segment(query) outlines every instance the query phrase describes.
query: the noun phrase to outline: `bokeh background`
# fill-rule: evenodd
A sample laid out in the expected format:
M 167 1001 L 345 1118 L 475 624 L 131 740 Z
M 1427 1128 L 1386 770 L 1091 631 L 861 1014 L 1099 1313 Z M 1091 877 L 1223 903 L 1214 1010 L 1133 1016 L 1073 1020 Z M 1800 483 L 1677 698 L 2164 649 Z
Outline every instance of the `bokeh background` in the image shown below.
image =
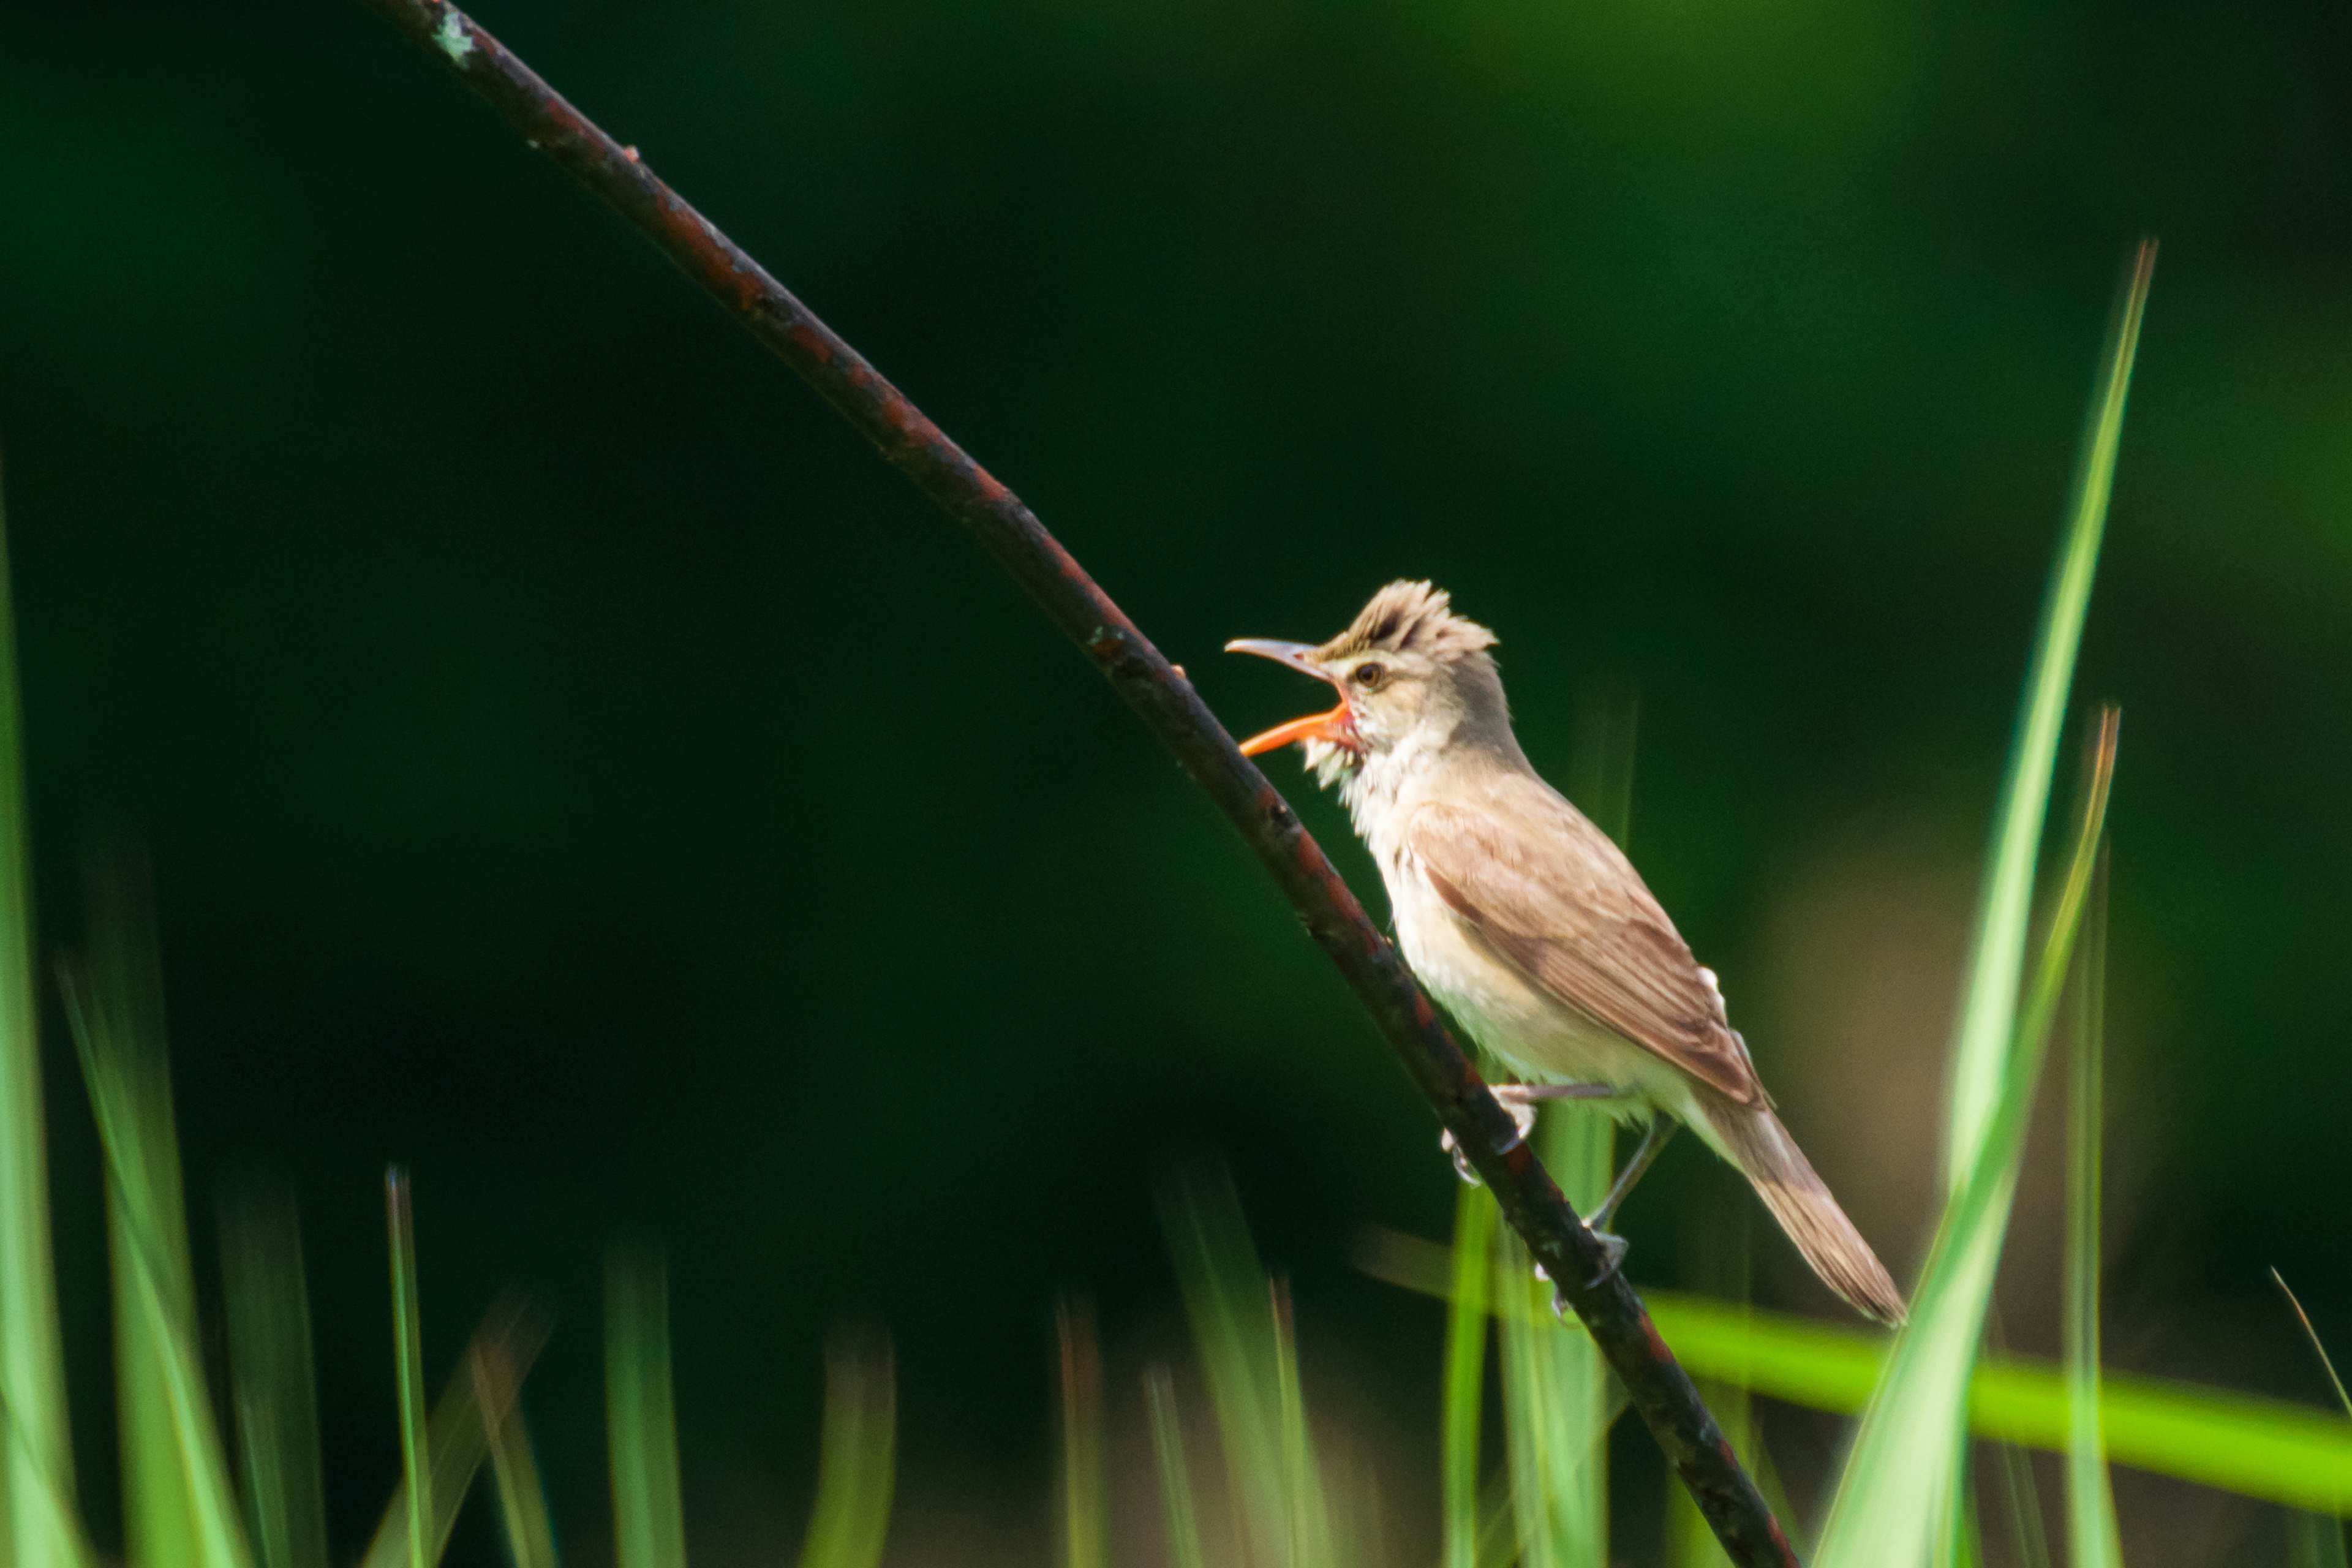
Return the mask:
M 1354 1272 L 1358 1226 L 1443 1233 L 1454 1187 L 1424 1108 L 1253 864 L 1146 734 L 963 538 L 662 262 L 357 4 L 0 5 L 0 400 L 45 940 L 77 941 L 82 845 L 110 825 L 152 848 L 199 1251 L 225 1184 L 290 1182 L 306 1215 L 338 1541 L 354 1551 L 397 1471 L 379 1206 L 385 1162 L 414 1168 L 433 1374 L 502 1287 L 518 1283 L 556 1315 L 529 1398 L 570 1555 L 605 1562 L 596 1280 L 611 1237 L 656 1237 L 671 1262 L 689 1519 L 704 1563 L 793 1551 L 811 1480 L 824 1332 L 845 1317 L 886 1323 L 898 1345 L 905 1477 L 894 1562 L 1041 1562 L 1049 1549 L 1051 1302 L 1065 1289 L 1096 1297 L 1125 1401 L 1134 1357 L 1179 1332 L 1150 1191 L 1170 1156 L 1217 1150 L 1298 1302 L 1312 1389 L 1385 1468 L 1399 1562 L 1431 1542 L 1439 1311 Z M 479 18 L 703 205 L 1035 507 L 1240 731 L 1304 710 L 1292 677 L 1215 653 L 1232 635 L 1326 636 L 1382 580 L 1430 574 L 1495 627 L 1529 753 L 1560 777 L 1594 691 L 1639 691 L 1633 851 L 1727 994 L 1791 1123 L 1901 1275 L 1922 1252 L 1948 1025 L 1989 814 L 2109 297 L 2129 240 L 2164 241 L 2078 693 L 2126 710 L 2115 816 L 2110 1352 L 2119 1365 L 2317 1399 L 2322 1386 L 2265 1274 L 2281 1267 L 2336 1345 L 2351 1351 L 2352 531 L 2352 21 L 2330 6 L 1853 1 L 713 0 L 664 6 L 487 0 Z M 58 1028 L 50 1084 L 86 1485 L 105 1518 L 104 1263 L 88 1118 Z M 1743 1196 L 1685 1142 L 1627 1210 L 1636 1281 L 1719 1280 Z M 2269 1561 L 2260 1510 L 2126 1480 L 2126 1536 L 2140 1562 Z M 2054 1342 L 2053 1182 L 2030 1180 L 2001 1313 L 2011 1344 Z M 1760 1299 L 1834 1312 L 1762 1224 L 1751 1241 Z M 1834 1453 L 1835 1426 L 1777 1411 L 1767 1425 L 1801 1484 Z M 1370 898 L 1376 881 L 1328 801 L 1300 802 Z

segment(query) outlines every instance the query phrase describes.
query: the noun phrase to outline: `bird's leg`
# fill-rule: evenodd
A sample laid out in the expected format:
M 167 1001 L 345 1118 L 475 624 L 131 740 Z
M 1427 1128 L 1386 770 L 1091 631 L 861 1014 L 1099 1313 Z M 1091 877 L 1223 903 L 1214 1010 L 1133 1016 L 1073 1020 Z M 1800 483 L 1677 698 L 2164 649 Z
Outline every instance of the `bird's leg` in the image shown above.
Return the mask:
M 1492 1093 L 1512 1117 L 1517 1131 L 1512 1148 L 1524 1142 L 1533 1129 L 1539 1103 L 1548 1100 L 1592 1100 L 1620 1098 L 1623 1091 L 1615 1086 L 1600 1083 L 1563 1083 L 1556 1084 L 1502 1084 L 1490 1086 Z M 1469 1184 L 1479 1184 L 1479 1179 L 1449 1131 L 1442 1133 L 1441 1145 L 1452 1159 L 1461 1178 Z
M 1593 1282 L 1595 1286 L 1618 1270 L 1627 1248 L 1626 1241 L 1608 1229 L 1622 1204 L 1680 1125 L 1661 1110 L 1654 1113 L 1640 1142 L 1602 1202 L 1585 1221 L 1587 1228 L 1609 1253 L 1608 1264 Z

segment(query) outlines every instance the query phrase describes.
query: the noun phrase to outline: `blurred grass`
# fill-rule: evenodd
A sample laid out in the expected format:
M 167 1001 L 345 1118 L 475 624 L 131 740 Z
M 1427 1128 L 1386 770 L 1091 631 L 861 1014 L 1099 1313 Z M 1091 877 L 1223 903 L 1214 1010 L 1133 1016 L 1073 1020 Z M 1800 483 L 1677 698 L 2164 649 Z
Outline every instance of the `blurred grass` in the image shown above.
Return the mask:
M 816 1494 L 800 1568 L 875 1568 L 882 1557 L 890 1517 L 897 1461 L 897 1392 L 893 1356 L 888 1341 L 877 1331 L 852 1329 L 836 1331 L 827 1350 L 825 1399 Z
M 1105 1568 L 1108 1552 L 1108 1509 L 1105 1497 L 1105 1458 L 1100 1355 L 1090 1302 L 1065 1298 L 1055 1313 L 1059 1356 L 1063 1559 L 1066 1568 Z
M 1479 1459 L 1490 1315 L 1489 1301 L 1494 1279 L 1497 1209 L 1485 1189 L 1465 1184 L 1456 1196 L 1442 1415 L 1442 1505 L 1444 1568 L 1477 1568 L 1481 1521 Z
M 1334 1556 L 1335 1532 L 1326 1506 L 1324 1482 L 1307 1423 L 1285 1294 L 1259 1260 L 1229 1179 L 1221 1168 L 1192 1167 L 1163 1184 L 1160 1206 L 1199 1357 L 1207 1382 L 1248 1561 L 1270 1568 L 1337 1568 L 1349 1559 Z
M 2095 760 L 2073 867 L 2021 1012 L 2019 994 L 2037 857 L 2055 755 L 2100 543 L 2154 251 L 2141 245 L 2121 293 L 2078 466 L 2073 502 L 2030 670 L 2017 740 L 1998 816 L 1956 1042 L 1947 1146 L 1950 1198 L 1883 1382 L 1866 1410 L 1821 1533 L 1819 1568 L 1907 1568 L 1952 1558 L 1965 1510 L 1962 1458 L 1967 1394 L 2007 1227 L 2041 1057 L 2096 856 L 2113 750 L 2111 718 Z
M 1153 1366 L 1146 1376 L 1147 1406 L 1158 1472 L 1171 1568 L 1206 1568 L 1199 1520 L 1199 1509 L 1186 1457 L 1181 1418 L 1178 1411 L 1172 1377 L 1164 1366 Z
M 0 1553 L 29 1568 L 81 1560 L 79 1533 L 69 1522 L 76 1515 L 73 1457 L 51 1246 L 48 1183 L 35 963 L 17 643 L 4 497 L 0 495 Z
M 252 1559 L 204 1377 L 163 1021 L 160 973 L 142 867 L 126 854 L 110 853 L 95 859 L 89 870 L 89 948 L 84 959 L 60 962 L 60 982 L 105 1159 L 110 1251 L 115 1289 L 116 1367 L 126 1538 L 139 1561 L 206 1568 L 251 1568 Z
M 2110 1460 L 2270 1502 L 2326 1512 L 2352 1511 L 2352 1423 L 2301 1405 L 2177 1381 L 2106 1373 L 2100 1383 Z M 1811 1409 L 1847 1415 L 1863 1409 L 1885 1373 L 1891 1342 L 1879 1331 L 1664 1289 L 1645 1289 L 1643 1296 L 1661 1333 L 1691 1373 Z M 1969 1431 L 1977 1437 L 2065 1453 L 2070 1429 L 2070 1394 L 2061 1365 L 2023 1356 L 1982 1358 L 1972 1371 L 1967 1403 Z M 1436 1298 L 1447 1294 L 1451 1279 L 1446 1249 L 1437 1243 L 1373 1229 L 1361 1237 L 1357 1261 L 1371 1276 Z
M 433 1515 L 433 1487 L 422 1364 L 420 1294 L 417 1282 L 411 1196 L 406 1174 L 396 1167 L 385 1173 L 385 1196 L 393 1314 L 395 1380 L 406 1511 L 409 1568 L 427 1568 L 438 1558 L 429 1524 Z
M 2117 301 L 2078 455 L 2058 558 L 2053 565 L 2024 688 L 1972 941 L 1952 1062 L 1946 1141 L 1946 1185 L 1955 1196 L 1971 1181 L 2019 1047 L 2012 1029 L 2024 973 L 2027 925 L 2059 741 L 2102 542 L 2138 338 L 2155 258 L 2155 242 L 2144 239 L 2136 250 Z
M 2106 1458 L 2101 1394 L 2100 1279 L 2104 1021 L 2107 892 L 2106 860 L 2101 858 L 2084 920 L 2075 983 L 2068 1105 L 2063 1368 L 2069 1390 L 2066 1504 L 2070 1563 L 2076 1568 L 2121 1568 L 2122 1551 Z
M 234 1425 L 239 1440 L 247 1510 L 260 1568 L 329 1568 L 323 1462 L 320 1453 L 310 1312 L 298 1219 L 289 1194 L 248 1194 L 223 1205 L 219 1229 Z
M 520 1405 L 520 1384 L 528 1355 L 519 1358 L 501 1337 L 479 1335 L 467 1359 L 474 1397 L 483 1413 L 501 1523 L 513 1568 L 559 1568 L 560 1554 L 539 1468 Z
M 667 1276 L 658 1255 L 633 1247 L 619 1247 L 608 1255 L 605 1277 L 605 1336 L 608 1442 L 617 1568 L 685 1568 L 686 1548 L 671 1375 Z
M 490 1428 L 505 1413 L 485 1404 L 489 1393 L 509 1400 L 544 1342 L 548 1327 L 541 1318 L 520 1303 L 507 1301 L 495 1306 L 478 1327 L 458 1371 L 447 1380 L 425 1427 L 424 1447 L 431 1464 L 427 1491 L 432 1501 L 425 1533 L 427 1561 L 438 1563 L 447 1545 L 461 1506 L 490 1448 Z M 404 1477 L 394 1491 L 362 1560 L 364 1568 L 403 1568 L 413 1557 L 409 1487 Z M 486 1361 L 496 1370 L 486 1378 L 478 1370 Z

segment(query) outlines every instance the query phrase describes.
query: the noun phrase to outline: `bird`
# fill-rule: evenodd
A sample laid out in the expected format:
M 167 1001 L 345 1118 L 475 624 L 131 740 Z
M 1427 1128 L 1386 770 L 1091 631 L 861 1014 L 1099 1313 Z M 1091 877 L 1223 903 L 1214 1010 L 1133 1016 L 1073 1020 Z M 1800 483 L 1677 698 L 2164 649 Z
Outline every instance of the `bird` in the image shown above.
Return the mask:
M 1491 1059 L 1523 1081 L 1496 1089 L 1525 1132 L 1542 1100 L 1601 1101 L 1621 1121 L 1647 1123 L 1642 1142 L 1588 1223 L 1617 1267 L 1625 1244 L 1608 1230 L 1619 1206 L 1679 1124 L 1743 1174 L 1822 1282 L 1864 1316 L 1895 1326 L 1906 1318 L 1904 1296 L 1780 1120 L 1740 1034 L 1731 1027 L 1717 977 L 1701 964 L 1623 852 L 1530 764 L 1514 732 L 1488 628 L 1454 612 L 1449 595 L 1426 581 L 1395 581 L 1379 589 L 1343 632 L 1318 645 L 1244 637 L 1226 650 L 1268 658 L 1336 688 L 1338 706 L 1253 736 L 1240 749 L 1253 757 L 1296 743 L 1321 787 L 1335 790 L 1382 874 L 1400 947 L 1416 977 Z

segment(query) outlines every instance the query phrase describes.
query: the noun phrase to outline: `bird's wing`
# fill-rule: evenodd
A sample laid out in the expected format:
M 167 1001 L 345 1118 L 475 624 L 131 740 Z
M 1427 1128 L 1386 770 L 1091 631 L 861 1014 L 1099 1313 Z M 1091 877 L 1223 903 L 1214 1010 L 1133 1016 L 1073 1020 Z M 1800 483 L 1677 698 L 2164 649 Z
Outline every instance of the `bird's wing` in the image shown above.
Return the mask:
M 1709 983 L 1670 921 L 1614 844 L 1562 797 L 1543 786 L 1498 799 L 1490 810 L 1430 802 L 1413 810 L 1404 828 L 1408 852 L 1435 892 L 1474 935 L 1557 1003 L 1609 1028 L 1742 1104 L 1769 1103 L 1740 1038 L 1729 1027 L 1720 994 Z

